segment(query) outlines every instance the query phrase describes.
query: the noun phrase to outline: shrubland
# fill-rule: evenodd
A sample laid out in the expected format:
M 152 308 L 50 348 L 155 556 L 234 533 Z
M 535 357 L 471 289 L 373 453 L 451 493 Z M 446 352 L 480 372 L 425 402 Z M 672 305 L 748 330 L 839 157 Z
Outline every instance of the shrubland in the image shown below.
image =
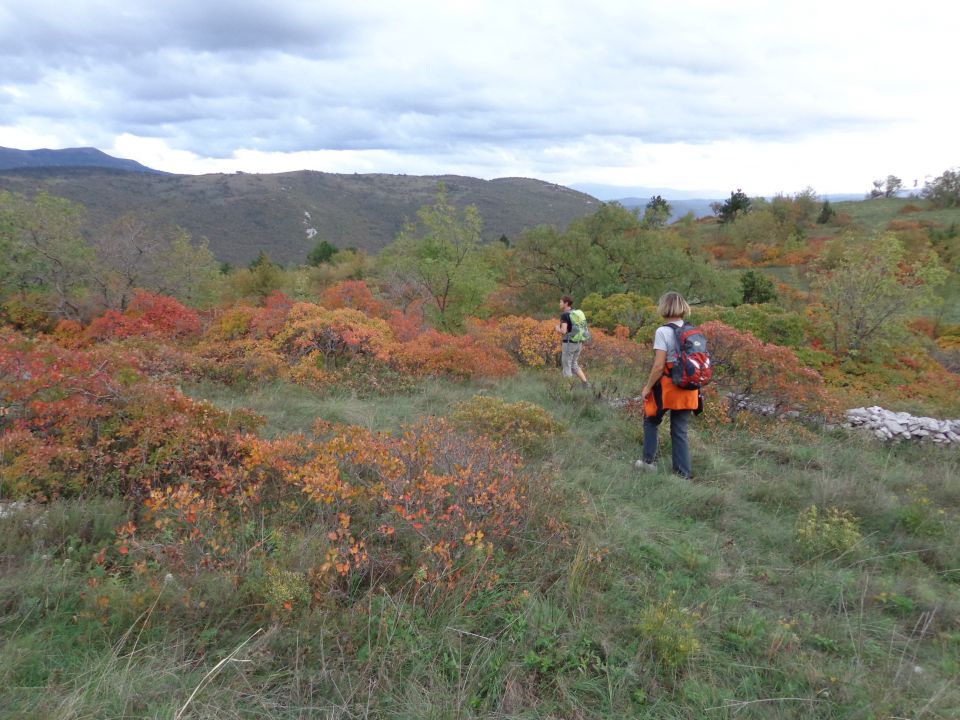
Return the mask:
M 11 717 L 943 717 L 960 709 L 959 461 L 956 449 L 881 444 L 834 426 L 843 408 L 873 402 L 918 413 L 957 414 L 960 384 L 948 361 L 958 335 L 935 301 L 956 272 L 945 245 L 857 228 L 818 244 L 804 236 L 823 229 L 814 195 L 737 205 L 721 225 L 668 225 L 612 205 L 564 232 L 541 228 L 509 245 L 481 246 L 459 233 L 476 218 L 450 209 L 444 195 L 402 234 L 390 263 L 328 250 L 316 266 L 283 269 L 264 257 L 252 267 L 213 275 L 206 294 L 171 296 L 152 284 L 109 295 L 79 274 L 68 287 L 4 264 L 0 371 L 0 704 Z M 633 396 L 647 375 L 659 291 L 681 282 L 710 341 L 718 372 L 691 434 L 696 481 L 633 471 L 643 429 L 632 408 L 617 410 L 606 400 Z M 769 213 L 768 245 L 792 244 L 811 266 L 807 286 L 769 288 L 764 264 L 743 282 L 735 253 L 756 251 L 754 239 L 715 253 L 715 243 L 757 212 Z M 584 391 L 559 378 L 554 294 L 578 292 L 595 335 L 582 357 L 593 387 Z M 30 202 L 5 198 L 2 241 L 22 253 Z M 745 411 L 729 398 L 753 398 L 773 410 L 768 417 Z M 485 269 L 482 279 L 460 273 L 457 258 Z M 38 211 L 71 211 L 46 198 L 32 201 Z M 442 277 L 454 288 L 438 303 L 435 280 Z M 768 303 L 743 303 L 746 289 Z

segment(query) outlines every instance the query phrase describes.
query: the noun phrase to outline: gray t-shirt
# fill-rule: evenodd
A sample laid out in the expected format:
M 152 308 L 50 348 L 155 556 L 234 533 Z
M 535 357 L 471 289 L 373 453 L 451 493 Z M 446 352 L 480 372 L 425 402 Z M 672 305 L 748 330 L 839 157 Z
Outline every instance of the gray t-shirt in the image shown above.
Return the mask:
M 657 328 L 653 345 L 654 350 L 664 350 L 666 353 L 666 362 L 671 363 L 676 361 L 678 350 L 676 336 L 673 330 L 664 326 Z M 679 320 L 670 322 L 678 328 L 683 326 L 684 320 Z

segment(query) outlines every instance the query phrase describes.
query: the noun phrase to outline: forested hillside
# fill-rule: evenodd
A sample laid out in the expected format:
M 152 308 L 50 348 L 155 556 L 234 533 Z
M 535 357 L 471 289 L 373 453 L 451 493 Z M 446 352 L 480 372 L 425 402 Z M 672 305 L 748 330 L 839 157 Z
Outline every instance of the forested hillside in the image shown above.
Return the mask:
M 960 450 L 928 443 L 885 443 L 842 426 L 843 410 L 872 404 L 942 418 L 960 417 L 960 319 L 957 314 L 960 209 L 940 196 L 831 205 L 811 191 L 766 202 L 737 191 L 708 218 L 668 223 L 669 201 L 653 199 L 641 213 L 607 203 L 563 226 L 536 226 L 500 242 L 484 242 L 484 209 L 454 202 L 455 187 L 440 185 L 377 254 L 344 249 L 317 236 L 304 264 L 282 267 L 265 251 L 244 267 L 224 267 L 198 238 L 128 213 L 87 235 L 82 205 L 55 195 L 0 194 L 0 704 L 12 717 L 647 718 L 954 718 L 960 710 Z M 635 471 L 643 425 L 633 398 L 649 374 L 658 295 L 671 288 L 686 295 L 710 344 L 716 374 L 691 430 L 694 479 L 672 475 L 668 434 L 653 473 Z M 581 359 L 592 386 L 571 386 L 558 369 L 557 299 L 567 292 L 586 313 L 594 334 Z
M 74 167 L 0 172 L 0 189 L 31 196 L 42 190 L 85 206 L 87 212 L 83 231 L 95 236 L 119 216 L 133 213 L 155 228 L 181 227 L 197 239 L 205 238 L 218 261 L 245 265 L 264 251 L 280 264 L 301 264 L 317 241 L 326 240 L 341 248 L 353 247 L 372 253 L 392 241 L 408 219 L 435 194 L 438 182 L 445 182 L 452 202 L 461 207 L 476 205 L 484 217 L 484 238 L 489 241 L 518 236 L 523 230 L 543 224 L 564 228 L 573 220 L 593 213 L 600 204 L 592 197 L 554 184 L 526 178 L 505 178 L 489 181 L 460 176 L 437 177 L 373 174 L 342 175 L 309 171 L 274 174 L 192 175 L 160 174 Z

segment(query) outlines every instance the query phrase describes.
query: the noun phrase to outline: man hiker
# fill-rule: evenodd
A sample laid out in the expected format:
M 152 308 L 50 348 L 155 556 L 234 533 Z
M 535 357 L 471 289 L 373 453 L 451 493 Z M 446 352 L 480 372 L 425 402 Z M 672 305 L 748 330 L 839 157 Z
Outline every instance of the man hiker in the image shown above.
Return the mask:
M 578 362 L 579 357 L 582 349 L 583 333 L 575 324 L 571 317 L 573 309 L 573 300 L 568 294 L 560 299 L 561 318 L 555 330 L 562 335 L 562 352 L 561 356 L 562 372 L 564 377 L 572 377 L 575 373 L 584 387 L 589 387 L 588 380 Z

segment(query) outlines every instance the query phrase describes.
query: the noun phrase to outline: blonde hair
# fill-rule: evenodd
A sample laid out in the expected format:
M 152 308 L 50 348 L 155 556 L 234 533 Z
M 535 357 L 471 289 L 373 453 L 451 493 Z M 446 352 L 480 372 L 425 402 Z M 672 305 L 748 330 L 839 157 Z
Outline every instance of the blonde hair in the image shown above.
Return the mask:
M 690 307 L 686 300 L 678 293 L 674 291 L 668 291 L 659 298 L 657 309 L 661 316 L 665 318 L 685 318 L 691 311 Z

